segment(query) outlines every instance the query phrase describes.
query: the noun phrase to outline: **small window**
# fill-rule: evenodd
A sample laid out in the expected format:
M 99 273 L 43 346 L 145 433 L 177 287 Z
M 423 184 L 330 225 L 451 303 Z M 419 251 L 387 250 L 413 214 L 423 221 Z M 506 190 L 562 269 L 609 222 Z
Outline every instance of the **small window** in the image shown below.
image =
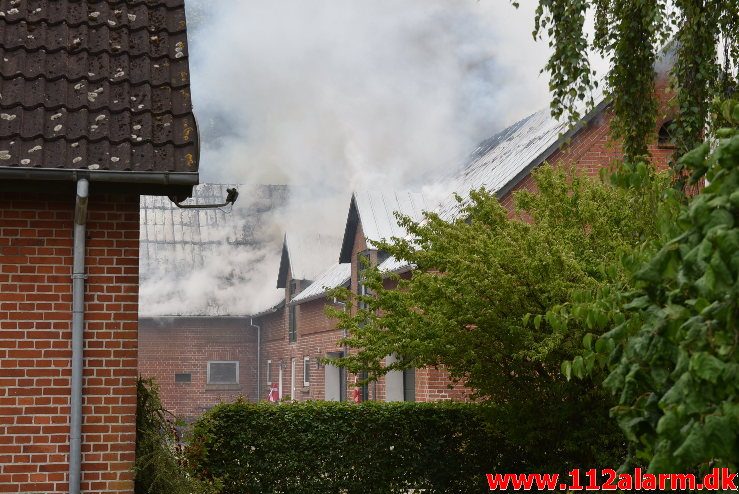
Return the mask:
M 189 373 L 176 373 L 175 376 L 175 383 L 191 383 L 191 374 Z
M 213 362 L 208 362 L 208 384 L 238 384 L 238 371 L 239 363 L 235 361 L 215 361 Z
M 359 385 L 360 402 L 368 401 L 369 397 L 369 391 L 368 382 Z M 358 380 L 363 381 L 368 379 L 368 375 L 367 371 L 360 371 L 358 375 Z
M 303 360 L 303 365 L 304 387 L 306 387 L 310 386 L 310 357 L 306 356 Z
M 358 276 L 357 295 L 362 296 L 369 295 L 369 291 L 364 283 L 364 271 L 371 266 L 371 254 L 370 249 L 357 253 L 357 270 Z M 361 310 L 367 308 L 367 302 L 360 300 L 357 307 Z
M 267 384 L 270 385 L 272 384 L 272 362 L 271 360 L 267 360 L 266 365 L 266 374 Z
M 289 342 L 293 343 L 297 341 L 297 321 L 296 312 L 297 308 L 293 305 L 289 305 L 289 322 L 288 327 L 289 335 Z
M 673 122 L 672 120 L 668 120 L 661 126 L 658 135 L 658 146 L 664 148 L 674 148 L 675 146 L 674 138 L 672 134 Z

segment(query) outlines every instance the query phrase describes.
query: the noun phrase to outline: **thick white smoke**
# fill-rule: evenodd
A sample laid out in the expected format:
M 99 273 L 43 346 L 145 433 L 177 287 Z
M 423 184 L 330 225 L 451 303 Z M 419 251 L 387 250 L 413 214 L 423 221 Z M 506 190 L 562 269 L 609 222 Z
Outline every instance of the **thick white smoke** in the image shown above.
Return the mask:
M 532 37 L 534 0 L 524 1 L 518 10 L 505 0 L 188 0 L 189 44 L 193 100 L 201 134 L 201 182 L 256 184 L 288 184 L 292 191 L 286 214 L 277 215 L 271 230 L 342 235 L 352 189 L 419 189 L 454 171 L 478 143 L 514 121 L 548 104 L 547 76 L 538 74 L 549 52 L 544 43 L 535 43 Z M 257 266 L 275 266 L 280 246 L 269 245 L 269 252 L 259 252 Z M 207 272 L 228 272 L 229 267 L 218 263 L 251 262 L 254 251 L 242 259 L 215 259 Z M 206 281 L 194 275 L 191 284 L 180 288 L 190 301 Z M 266 277 L 262 285 L 249 283 L 250 290 L 273 288 L 277 270 Z M 225 299 L 233 294 L 224 289 Z

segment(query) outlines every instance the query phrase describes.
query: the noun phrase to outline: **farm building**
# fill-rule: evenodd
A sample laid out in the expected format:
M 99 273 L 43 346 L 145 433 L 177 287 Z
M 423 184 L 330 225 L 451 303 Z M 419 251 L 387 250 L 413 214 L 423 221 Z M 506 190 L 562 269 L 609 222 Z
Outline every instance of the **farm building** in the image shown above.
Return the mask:
M 354 384 L 359 376 L 350 375 L 340 368 L 322 363 L 323 359 L 345 355 L 348 350 L 339 343 L 344 334 L 326 314 L 326 307 L 343 308 L 328 294 L 333 288 L 344 286 L 356 293 L 362 293 L 361 272 L 364 258 L 386 272 L 406 277 L 412 275 L 412 267 L 391 257 L 374 247 L 374 242 L 405 234 L 394 216 L 397 212 L 420 220 L 423 211 L 435 211 L 448 219 L 459 215 L 459 203 L 452 197 L 434 204 L 419 193 L 381 191 L 357 191 L 350 199 L 345 229 L 341 238 L 322 235 L 298 235 L 288 232 L 283 240 L 279 265 L 262 272 L 258 289 L 276 297 L 256 310 L 228 310 L 215 313 L 202 306 L 189 319 L 174 317 L 152 321 L 142 318 L 142 327 L 159 329 L 142 331 L 142 373 L 157 377 L 163 386 L 166 405 L 191 417 L 221 401 L 244 395 L 249 399 L 334 400 L 427 401 L 468 399 L 471 391 L 452 382 L 444 368 L 429 368 L 392 372 L 377 382 L 355 389 Z M 443 180 L 442 186 L 465 197 L 470 190 L 483 187 L 496 193 L 505 206 L 512 207 L 512 195 L 516 190 L 533 188 L 531 172 L 544 162 L 560 167 L 573 167 L 583 173 L 594 175 L 620 156 L 619 146 L 609 138 L 611 115 L 609 99 L 596 96 L 595 106 L 573 127 L 552 118 L 547 110 L 539 111 L 503 130 L 480 145 L 470 157 L 460 173 Z M 231 362 L 232 389 L 217 389 L 208 384 L 208 365 L 221 360 Z M 657 166 L 665 167 L 673 151 L 671 143 L 661 137 L 650 149 Z M 217 345 L 216 341 L 229 341 L 231 329 L 226 329 L 225 322 L 242 328 L 242 337 L 257 346 Z M 171 367 L 163 356 L 163 341 L 178 342 L 171 346 L 169 359 L 178 365 Z M 198 341 L 199 355 L 184 353 L 189 340 Z M 666 80 L 658 79 L 662 104 L 666 108 Z M 252 369 L 254 357 L 259 364 L 243 378 L 241 369 Z M 235 382 L 237 365 L 240 379 L 253 379 L 257 382 Z M 272 281 L 276 272 L 278 293 L 274 296 Z M 665 108 L 660 128 L 670 121 Z M 190 374 L 191 381 L 185 383 L 183 374 Z M 149 335 L 158 335 L 156 341 L 147 339 Z M 181 331 L 173 331 L 173 325 L 180 325 Z M 656 127 L 655 136 L 665 134 Z M 142 245 L 151 243 L 142 236 Z M 210 340 L 201 340 L 208 333 Z
M 160 388 L 161 397 L 167 408 L 178 416 L 188 419 L 195 418 L 217 403 L 243 397 L 255 400 L 257 396 L 257 333 L 250 323 L 249 314 L 278 300 L 283 290 L 264 286 L 264 279 L 278 270 L 278 264 L 270 260 L 280 248 L 283 234 L 271 226 L 283 213 L 289 194 L 286 186 L 256 186 L 201 184 L 193 189 L 193 195 L 187 204 L 213 204 L 224 197 L 227 188 L 235 187 L 240 190 L 240 200 L 227 209 L 180 209 L 164 197 L 141 196 L 140 231 L 141 256 L 140 261 L 141 285 L 139 320 L 139 372 L 143 377 L 155 379 Z M 255 300 L 248 294 L 260 294 Z
M 198 134 L 190 100 L 187 32 L 183 0 L 86 2 L 67 0 L 30 2 L 18 0 L 0 2 L 0 270 L 0 492 L 78 493 L 83 492 L 132 493 L 136 410 L 139 226 L 139 196 L 145 194 L 185 199 L 198 182 Z

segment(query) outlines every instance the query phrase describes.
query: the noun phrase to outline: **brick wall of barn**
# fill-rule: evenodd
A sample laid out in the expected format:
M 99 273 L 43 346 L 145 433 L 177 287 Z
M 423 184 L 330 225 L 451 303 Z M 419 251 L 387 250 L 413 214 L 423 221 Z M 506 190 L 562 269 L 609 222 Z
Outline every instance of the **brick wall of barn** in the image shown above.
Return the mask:
M 71 285 L 74 194 L 1 193 L 0 198 L 0 492 L 30 492 L 61 493 L 68 492 L 69 412 L 71 365 Z M 87 238 L 87 273 L 85 303 L 86 317 L 84 359 L 84 387 L 82 439 L 82 490 L 86 492 L 133 493 L 132 471 L 135 447 L 139 209 L 139 196 L 95 196 L 93 184 L 89 207 Z
M 156 379 L 163 404 L 172 413 L 187 420 L 194 419 L 213 406 L 221 402 L 231 402 L 240 397 L 253 401 L 257 400 L 256 383 L 257 335 L 248 317 L 172 317 L 150 318 L 142 317 L 139 321 L 139 371 L 142 377 Z M 238 384 L 208 384 L 208 362 L 238 362 Z

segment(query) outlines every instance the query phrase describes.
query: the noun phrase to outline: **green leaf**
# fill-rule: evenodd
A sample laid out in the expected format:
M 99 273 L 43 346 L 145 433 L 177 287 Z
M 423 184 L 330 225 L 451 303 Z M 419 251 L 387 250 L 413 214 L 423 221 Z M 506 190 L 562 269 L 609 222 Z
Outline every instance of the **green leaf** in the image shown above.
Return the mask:
M 591 333 L 587 333 L 583 338 L 582 342 L 583 346 L 586 350 L 591 350 L 592 346 L 593 334 Z
M 561 365 L 561 372 L 565 377 L 569 382 L 571 378 L 572 368 L 572 362 L 570 361 L 563 361 Z
M 583 357 L 578 355 L 573 359 L 572 364 L 572 374 L 576 377 L 580 379 L 584 377 L 585 373 L 585 369 Z
M 690 371 L 702 379 L 709 381 L 715 384 L 718 380 L 725 367 L 726 364 L 717 358 L 705 352 L 694 354 L 690 360 Z

